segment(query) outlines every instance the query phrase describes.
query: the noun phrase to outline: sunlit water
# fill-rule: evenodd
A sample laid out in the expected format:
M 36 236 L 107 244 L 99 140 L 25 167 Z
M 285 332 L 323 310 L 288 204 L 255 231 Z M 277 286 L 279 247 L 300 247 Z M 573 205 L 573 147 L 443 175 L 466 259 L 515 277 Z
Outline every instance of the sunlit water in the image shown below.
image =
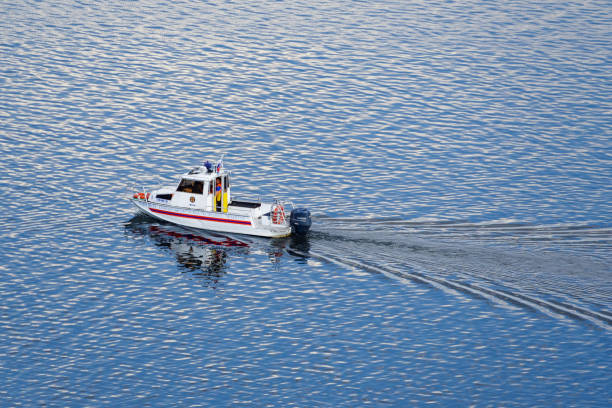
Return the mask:
M 608 2 L 375 2 L 103 2 L 99 4 L 21 2 L 0 6 L 0 182 L 4 200 L 0 217 L 0 406 L 420 406 L 608 406 L 611 399 L 612 311 L 612 208 L 611 21 Z M 315 222 L 308 238 L 275 240 L 188 230 L 136 215 L 126 198 L 128 186 L 170 184 L 188 167 L 222 154 L 233 173 L 234 190 L 249 195 L 282 196 L 311 209 Z

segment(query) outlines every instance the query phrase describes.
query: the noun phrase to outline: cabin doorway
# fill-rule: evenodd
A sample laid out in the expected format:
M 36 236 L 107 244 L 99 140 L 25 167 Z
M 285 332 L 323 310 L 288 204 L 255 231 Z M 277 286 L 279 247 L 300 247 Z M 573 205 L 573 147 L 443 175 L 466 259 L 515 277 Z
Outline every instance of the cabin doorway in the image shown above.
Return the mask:
M 222 212 L 223 197 L 224 193 L 222 177 L 217 177 L 214 182 L 213 191 L 213 207 L 214 211 L 218 212 Z
M 210 186 L 209 193 L 212 197 L 212 205 L 213 211 L 218 212 L 228 212 L 229 199 L 230 195 L 229 188 L 229 177 L 226 175 L 221 177 L 217 177 L 211 182 Z

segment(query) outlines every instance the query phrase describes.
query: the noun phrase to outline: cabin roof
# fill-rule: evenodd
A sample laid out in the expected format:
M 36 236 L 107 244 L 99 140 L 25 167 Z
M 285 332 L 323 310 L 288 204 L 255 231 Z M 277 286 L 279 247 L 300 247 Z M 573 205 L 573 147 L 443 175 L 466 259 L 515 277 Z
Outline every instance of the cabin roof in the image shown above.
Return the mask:
M 215 178 L 224 176 L 230 174 L 230 171 L 223 168 L 218 173 L 214 171 L 210 172 L 203 166 L 200 166 L 192 168 L 181 176 L 182 179 L 185 179 L 201 181 L 207 181 L 214 180 Z

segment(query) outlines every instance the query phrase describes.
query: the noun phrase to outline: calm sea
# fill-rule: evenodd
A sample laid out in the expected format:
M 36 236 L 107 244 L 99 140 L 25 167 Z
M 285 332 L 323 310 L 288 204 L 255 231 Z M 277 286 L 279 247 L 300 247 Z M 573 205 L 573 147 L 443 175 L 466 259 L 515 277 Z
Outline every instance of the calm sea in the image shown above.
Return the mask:
M 357 407 L 361 406 L 608 407 L 612 398 L 612 9 L 610 1 L 273 1 L 62 1 L 5 1 L 0 7 L 0 160 L 0 406 L 48 406 Z M 130 186 L 171 184 L 189 167 L 222 155 L 233 173 L 234 193 L 284 197 L 311 209 L 315 222 L 308 238 L 273 240 L 188 230 L 136 215 L 127 198 Z

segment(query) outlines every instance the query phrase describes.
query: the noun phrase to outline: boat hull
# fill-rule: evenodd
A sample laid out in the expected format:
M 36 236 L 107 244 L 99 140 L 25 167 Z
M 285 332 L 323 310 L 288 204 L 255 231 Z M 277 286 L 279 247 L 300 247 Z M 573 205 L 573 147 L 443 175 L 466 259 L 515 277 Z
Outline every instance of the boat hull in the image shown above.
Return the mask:
M 287 236 L 291 234 L 291 227 L 287 224 L 276 225 L 272 224 L 268 225 L 264 225 L 256 220 L 249 216 L 228 213 L 212 212 L 195 209 L 191 209 L 172 206 L 139 199 L 131 199 L 132 203 L 143 213 L 158 219 L 186 227 L 221 232 L 251 235 L 274 238 Z

